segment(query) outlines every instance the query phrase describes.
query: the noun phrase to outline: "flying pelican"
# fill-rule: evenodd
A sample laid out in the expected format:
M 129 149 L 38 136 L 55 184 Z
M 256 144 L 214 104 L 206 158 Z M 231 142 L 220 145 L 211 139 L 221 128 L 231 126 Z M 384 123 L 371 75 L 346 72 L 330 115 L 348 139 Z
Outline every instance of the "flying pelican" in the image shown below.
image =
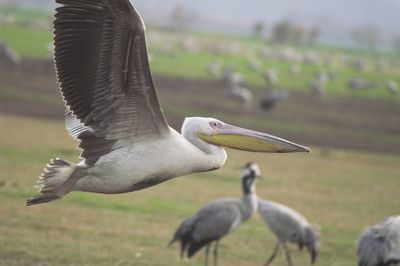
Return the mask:
M 359 240 L 357 252 L 358 258 L 358 266 L 394 266 L 400 264 L 400 215 L 390 217 L 373 226 L 366 229 L 361 235 Z
M 242 199 L 234 198 L 222 198 L 209 203 L 201 209 L 193 216 L 184 220 L 176 230 L 174 236 L 169 245 L 177 241 L 181 242 L 181 258 L 186 254 L 190 258 L 200 249 L 205 246 L 205 265 L 208 265 L 208 257 L 211 244 L 215 241 L 214 250 L 214 265 L 217 265 L 219 240 L 234 230 L 242 223 L 252 217 L 257 210 L 257 197 L 255 193 L 255 187 L 256 179 L 259 175 L 260 171 L 257 165 L 253 163 L 247 163 L 241 176 L 241 180 L 243 193 Z
M 265 265 L 270 265 L 276 256 L 280 246 L 283 246 L 285 251 L 288 264 L 292 266 L 292 262 L 286 242 L 291 242 L 297 244 L 301 250 L 305 246 L 309 251 L 311 258 L 311 263 L 314 264 L 317 255 L 317 251 L 319 243 L 319 230 L 318 226 L 310 224 L 305 217 L 296 211 L 284 205 L 271 201 L 269 201 L 258 198 L 258 210 L 265 223 L 276 236 L 277 238 L 277 242 L 274 250 L 271 256 Z
M 128 0 L 55 0 L 61 6 L 57 8 L 54 23 L 55 62 L 61 93 L 65 102 L 66 112 L 66 126 L 71 136 L 80 141 L 82 162 L 75 164 L 58 158 L 52 160 L 39 178 L 39 195 L 27 200 L 28 205 L 39 204 L 61 198 L 71 191 L 79 191 L 110 194 L 123 193 L 148 188 L 175 177 L 197 172 L 203 172 L 220 168 L 228 157 L 222 146 L 248 151 L 263 152 L 310 152 L 307 148 L 274 136 L 233 126 L 212 118 L 187 117 L 182 125 L 182 135 L 169 127 L 158 102 L 153 83 L 148 60 L 145 38 L 145 26 L 140 16 Z

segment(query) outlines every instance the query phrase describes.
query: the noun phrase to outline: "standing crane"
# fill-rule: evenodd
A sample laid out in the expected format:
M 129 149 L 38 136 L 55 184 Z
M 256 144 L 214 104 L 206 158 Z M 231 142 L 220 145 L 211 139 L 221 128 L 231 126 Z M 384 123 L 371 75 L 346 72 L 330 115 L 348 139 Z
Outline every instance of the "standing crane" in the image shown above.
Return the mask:
M 230 87 L 228 94 L 229 97 L 234 100 L 241 104 L 241 106 L 244 110 L 248 111 L 251 109 L 253 102 L 253 95 L 250 90 L 246 88 L 239 85 L 234 85 Z
M 387 81 L 385 85 L 388 91 L 394 94 L 395 93 L 398 91 L 399 86 L 397 82 L 393 80 L 388 80 L 390 81 Z
M 276 70 L 274 69 L 268 69 L 264 74 L 263 76 L 265 80 L 271 89 L 272 88 L 276 85 L 276 84 L 278 81 L 278 74 Z
M 289 93 L 285 91 L 277 90 L 272 90 L 274 91 L 269 91 L 263 94 L 260 99 L 260 105 L 263 110 L 268 111 L 274 109 L 277 104 L 289 98 Z
M 268 260 L 265 265 L 270 265 L 275 258 L 278 252 L 280 246 L 282 246 L 285 252 L 288 265 L 292 265 L 291 257 L 286 242 L 297 244 L 301 251 L 305 246 L 310 254 L 312 264 L 314 264 L 317 256 L 317 251 L 319 244 L 319 227 L 316 225 L 311 225 L 306 218 L 296 211 L 284 205 L 271 201 L 265 200 L 258 198 L 258 210 L 262 218 L 273 234 L 275 234 L 277 238 L 277 243 L 271 256 Z
M 360 237 L 357 250 L 358 260 L 358 266 L 394 266 L 400 264 L 400 215 L 387 218 L 379 223 L 364 230 Z
M 15 67 L 21 64 L 21 57 L 18 53 L 8 46 L 4 42 L 0 40 L 0 65 L 3 64 L 10 67 Z
M 169 245 L 180 240 L 181 248 L 181 258 L 186 254 L 190 258 L 199 250 L 205 246 L 205 265 L 208 265 L 209 250 L 212 243 L 215 242 L 214 249 L 214 265 L 217 265 L 219 241 L 235 229 L 242 223 L 252 217 L 257 210 L 257 197 L 255 193 L 255 189 L 256 179 L 259 175 L 260 171 L 257 165 L 253 163 L 248 163 L 245 167 L 241 176 L 242 189 L 243 195 L 241 199 L 231 197 L 218 199 L 209 203 L 198 211 L 195 215 L 184 220 L 176 230 L 172 239 Z

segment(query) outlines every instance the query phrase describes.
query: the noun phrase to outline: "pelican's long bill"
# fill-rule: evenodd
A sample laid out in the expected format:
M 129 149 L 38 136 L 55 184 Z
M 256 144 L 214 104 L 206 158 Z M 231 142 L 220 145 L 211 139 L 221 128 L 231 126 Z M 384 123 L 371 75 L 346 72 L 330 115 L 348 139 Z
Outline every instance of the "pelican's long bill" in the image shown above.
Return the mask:
M 278 137 L 264 133 L 242 128 L 233 126 L 228 124 L 223 124 L 216 128 L 215 127 L 214 133 L 210 135 L 198 134 L 199 138 L 211 144 L 227 147 L 240 150 L 256 152 L 277 153 L 304 152 L 311 152 L 310 148 L 302 146 Z

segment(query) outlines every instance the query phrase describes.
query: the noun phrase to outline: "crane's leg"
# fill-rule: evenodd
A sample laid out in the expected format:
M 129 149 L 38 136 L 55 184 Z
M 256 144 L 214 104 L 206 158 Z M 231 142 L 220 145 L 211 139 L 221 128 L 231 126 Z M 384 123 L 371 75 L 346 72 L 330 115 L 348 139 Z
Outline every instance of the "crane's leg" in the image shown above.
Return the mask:
M 269 266 L 273 261 L 276 257 L 277 254 L 279 250 L 280 245 L 280 241 L 278 240 L 275 247 L 273 252 L 271 256 L 265 264 L 265 266 Z
M 294 265 L 292 263 L 291 257 L 289 251 L 285 242 L 282 242 L 282 245 L 284 249 L 286 256 L 287 261 L 289 266 L 290 266 Z
M 205 252 L 205 266 L 208 266 L 209 255 L 210 245 L 209 243 L 206 247 Z
M 214 266 L 217 266 L 218 264 L 218 251 L 219 245 L 219 241 L 218 239 L 215 243 L 214 248 Z

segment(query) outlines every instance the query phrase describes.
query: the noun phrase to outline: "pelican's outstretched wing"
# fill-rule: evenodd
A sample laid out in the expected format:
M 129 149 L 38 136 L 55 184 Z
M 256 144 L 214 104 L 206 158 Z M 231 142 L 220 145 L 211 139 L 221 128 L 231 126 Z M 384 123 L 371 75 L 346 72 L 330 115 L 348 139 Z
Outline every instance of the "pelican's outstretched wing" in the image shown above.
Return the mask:
M 55 60 L 61 93 L 64 98 L 67 109 L 72 112 L 69 117 L 78 119 L 72 125 L 82 125 L 89 130 L 85 131 L 78 127 L 80 133 L 77 137 L 81 140 L 80 146 L 83 150 L 82 157 L 86 159 L 86 164 L 93 164 L 103 155 L 116 148 L 124 140 L 128 140 L 132 143 L 148 138 L 159 137 L 168 131 L 168 126 L 157 99 L 150 71 L 145 40 L 145 26 L 139 14 L 131 5 L 128 0 L 55 0 L 62 6 L 57 9 L 54 25 Z

